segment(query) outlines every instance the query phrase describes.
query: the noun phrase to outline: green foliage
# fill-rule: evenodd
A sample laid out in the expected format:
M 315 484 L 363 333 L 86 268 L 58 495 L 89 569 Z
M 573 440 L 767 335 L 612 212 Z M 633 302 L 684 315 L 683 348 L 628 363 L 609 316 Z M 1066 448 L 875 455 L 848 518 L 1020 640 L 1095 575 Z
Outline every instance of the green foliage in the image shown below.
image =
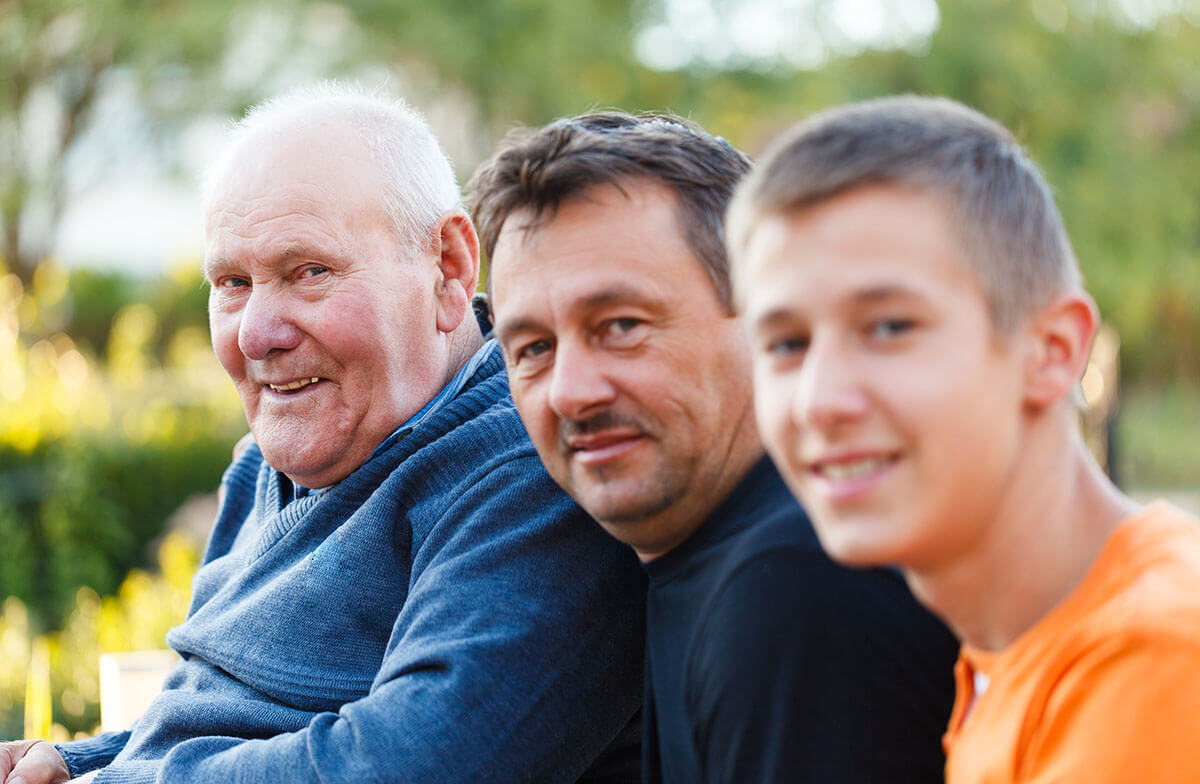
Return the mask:
M 190 582 L 200 560 L 197 546 L 179 533 L 168 535 L 157 549 L 156 574 L 135 569 L 127 575 L 113 596 L 102 598 L 91 588 L 80 588 L 75 594 L 61 630 L 43 637 L 50 664 L 48 687 L 53 697 L 48 705 L 55 724 L 49 736 L 60 741 L 78 733 L 92 733 L 100 722 L 98 662 L 101 653 L 163 648 L 166 631 L 184 618 L 190 599 Z M 24 603 L 10 596 L 0 607 L 0 740 L 24 737 L 22 717 L 29 678 L 30 653 L 37 638 Z
M 1200 442 L 1200 388 L 1176 384 L 1163 389 L 1136 389 L 1126 395 L 1122 405 L 1123 411 L 1116 434 L 1118 449 L 1118 474 L 1128 486 L 1161 491 L 1171 488 L 1189 489 L 1194 493 L 1200 490 L 1200 462 L 1196 458 L 1197 446 Z
M 7 398 L 0 412 L 0 534 L 6 541 L 7 558 L 0 559 L 0 593 L 25 600 L 36 628 L 56 628 L 81 585 L 105 594 L 114 591 L 128 570 L 146 563 L 145 543 L 160 535 L 169 516 L 190 495 L 212 491 L 245 424 L 230 385 L 212 355 L 204 334 L 204 289 L 195 270 L 148 284 L 81 273 L 69 278 L 39 267 L 27 292 L 10 276 L 0 280 L 9 297 L 0 299 L 0 376 L 7 380 L 0 394 Z M 80 301 L 87 301 L 88 330 L 79 344 L 62 333 L 47 335 L 47 307 L 63 314 L 60 321 L 73 330 Z
M 1127 383 L 1136 386 L 1173 376 L 1193 385 L 1200 383 L 1200 217 L 1195 196 L 1200 190 L 1200 75 L 1195 54 L 1200 48 L 1200 29 L 1181 14 L 1167 15 L 1151 28 L 1135 27 L 1101 4 L 1084 14 L 1081 4 L 1062 3 L 1063 30 L 1050 31 L 1034 17 L 1035 2 L 976 2 L 972 0 L 940 0 L 940 25 L 923 53 L 896 50 L 836 59 L 816 72 L 770 72 L 710 73 L 691 108 L 697 119 L 753 151 L 775 133 L 810 112 L 847 100 L 905 92 L 947 95 L 986 112 L 1014 130 L 1048 175 L 1089 285 L 1105 316 L 1122 335 L 1122 370 Z

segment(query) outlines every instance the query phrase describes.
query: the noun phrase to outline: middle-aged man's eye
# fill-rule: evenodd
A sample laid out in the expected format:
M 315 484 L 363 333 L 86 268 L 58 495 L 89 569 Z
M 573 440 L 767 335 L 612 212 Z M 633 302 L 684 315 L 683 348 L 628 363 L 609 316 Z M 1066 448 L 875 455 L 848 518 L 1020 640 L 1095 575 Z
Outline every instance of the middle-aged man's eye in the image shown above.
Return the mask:
M 612 336 L 619 336 L 627 334 L 637 327 L 642 322 L 638 319 L 629 317 L 622 317 L 609 320 L 604 324 L 604 332 Z
M 550 349 L 550 341 L 544 339 L 540 339 L 526 344 L 517 349 L 515 353 L 515 357 L 518 362 L 524 359 L 534 359 L 547 353 Z

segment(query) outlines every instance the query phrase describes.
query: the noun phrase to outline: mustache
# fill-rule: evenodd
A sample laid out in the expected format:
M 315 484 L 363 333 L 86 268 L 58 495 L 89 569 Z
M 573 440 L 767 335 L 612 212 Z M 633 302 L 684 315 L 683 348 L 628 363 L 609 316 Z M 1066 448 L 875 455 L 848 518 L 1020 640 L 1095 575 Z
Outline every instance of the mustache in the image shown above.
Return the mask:
M 609 410 L 605 410 L 585 419 L 563 419 L 559 428 L 560 443 L 566 448 L 570 439 L 577 436 L 586 435 L 611 429 L 631 429 L 641 433 L 648 430 L 641 421 L 634 417 Z

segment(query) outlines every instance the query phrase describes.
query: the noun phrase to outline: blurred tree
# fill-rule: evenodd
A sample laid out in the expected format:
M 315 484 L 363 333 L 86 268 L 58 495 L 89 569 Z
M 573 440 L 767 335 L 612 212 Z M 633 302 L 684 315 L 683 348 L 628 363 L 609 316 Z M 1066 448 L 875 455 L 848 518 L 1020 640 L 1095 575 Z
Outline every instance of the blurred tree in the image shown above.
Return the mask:
M 711 58 L 712 43 L 738 27 L 737 15 L 764 0 L 695 0 L 687 6 L 707 6 L 714 19 L 714 40 L 703 40 L 678 69 L 656 80 L 644 76 L 629 83 L 657 87 L 631 96 L 632 102 L 654 95 L 752 152 L 804 115 L 845 101 L 905 92 L 945 95 L 982 110 L 1012 129 L 1048 175 L 1091 290 L 1105 316 L 1122 334 L 1121 368 L 1132 386 L 1166 378 L 1200 386 L 1200 163 L 1200 1 L 1130 3 L 1122 0 L 938 0 L 937 20 L 925 38 L 908 36 L 906 46 L 850 47 L 829 17 L 837 0 L 813 0 L 802 15 L 793 10 L 805 4 L 780 0 L 763 38 L 812 42 L 813 55 L 786 50 L 730 54 L 718 65 Z M 884 11 L 894 3 L 849 4 Z
M 50 251 L 69 190 L 80 176 L 101 177 L 106 167 L 94 163 L 105 156 L 92 151 L 90 169 L 75 158 L 76 151 L 90 142 L 96 144 L 96 119 L 107 97 L 137 98 L 110 108 L 128 115 L 116 123 L 125 133 L 142 132 L 152 146 L 158 134 L 138 127 L 138 109 L 150 109 L 158 122 L 203 108 L 231 109 L 246 98 L 215 87 L 221 77 L 231 29 L 247 3 L 230 0 L 207 0 L 203 3 L 156 0 L 3 0 L 0 4 L 0 222 L 4 226 L 0 259 L 27 285 L 36 266 Z

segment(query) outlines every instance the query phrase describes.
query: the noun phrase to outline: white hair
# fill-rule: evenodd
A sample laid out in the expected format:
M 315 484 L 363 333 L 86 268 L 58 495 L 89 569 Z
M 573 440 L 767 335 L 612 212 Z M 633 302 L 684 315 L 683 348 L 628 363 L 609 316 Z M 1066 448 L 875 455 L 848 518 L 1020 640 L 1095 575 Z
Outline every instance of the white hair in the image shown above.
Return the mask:
M 206 214 L 210 208 L 215 189 L 242 143 L 262 129 L 296 126 L 311 122 L 315 118 L 344 120 L 354 125 L 374 162 L 378 164 L 384 185 L 383 204 L 398 232 L 420 248 L 429 242 L 431 229 L 445 212 L 462 206 L 461 195 L 449 160 L 421 115 L 403 101 L 353 85 L 329 81 L 294 89 L 253 106 L 233 126 L 225 149 L 205 175 L 202 188 Z

